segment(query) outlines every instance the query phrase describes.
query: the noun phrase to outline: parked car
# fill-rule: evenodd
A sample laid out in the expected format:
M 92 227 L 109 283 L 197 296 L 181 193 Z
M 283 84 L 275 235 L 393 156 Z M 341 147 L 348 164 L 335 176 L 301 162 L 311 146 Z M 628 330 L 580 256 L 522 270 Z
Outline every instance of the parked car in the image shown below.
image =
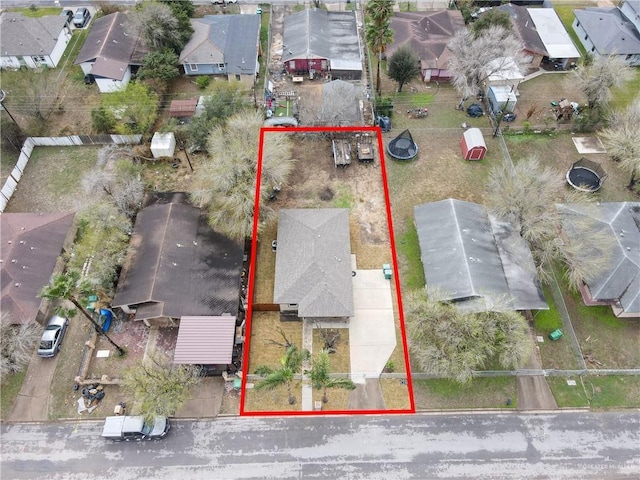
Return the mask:
M 73 11 L 68 9 L 63 9 L 60 15 L 63 16 L 65 16 L 67 20 L 67 22 L 69 25 L 72 21 L 74 17 L 74 15 Z
M 41 338 L 40 344 L 37 351 L 37 355 L 41 357 L 52 357 L 60 350 L 62 341 L 65 335 L 69 321 L 69 320 L 58 315 L 54 315 L 49 319 Z
M 105 422 L 103 427 L 102 436 L 104 438 L 116 441 L 125 441 L 151 439 L 159 439 L 165 437 L 170 428 L 170 424 L 168 418 L 163 416 L 156 416 L 152 423 L 146 423 L 143 416 L 110 416 L 105 418 Z
M 84 28 L 89 20 L 90 18 L 90 13 L 88 9 L 84 7 L 81 7 L 77 9 L 73 18 L 73 23 L 76 28 Z
M 236 4 L 237 2 L 237 0 L 211 0 L 211 3 L 214 4 Z

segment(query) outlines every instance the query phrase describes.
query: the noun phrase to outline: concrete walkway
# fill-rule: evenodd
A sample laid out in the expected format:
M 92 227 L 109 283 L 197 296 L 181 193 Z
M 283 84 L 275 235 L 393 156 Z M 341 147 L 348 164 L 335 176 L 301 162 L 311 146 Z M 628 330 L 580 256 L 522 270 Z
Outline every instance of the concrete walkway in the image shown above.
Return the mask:
M 552 410 L 558 408 L 556 401 L 547 382 L 545 377 L 542 375 L 527 376 L 521 375 L 516 377 L 517 393 L 518 400 L 517 405 L 518 410 Z M 542 365 L 539 348 L 536 343 L 533 353 L 524 368 L 534 370 L 542 370 Z

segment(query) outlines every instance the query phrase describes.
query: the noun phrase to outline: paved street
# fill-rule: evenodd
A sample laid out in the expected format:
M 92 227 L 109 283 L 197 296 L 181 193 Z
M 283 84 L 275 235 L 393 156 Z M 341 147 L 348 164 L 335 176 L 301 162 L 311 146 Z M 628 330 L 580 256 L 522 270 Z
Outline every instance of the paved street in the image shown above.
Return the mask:
M 532 479 L 536 478 L 571 479 L 605 479 L 638 478 L 640 474 L 640 412 L 624 413 L 573 413 L 526 415 L 504 414 L 323 417 L 239 418 L 220 419 L 210 422 L 175 422 L 166 440 L 137 443 L 111 443 L 100 438 L 101 424 L 94 422 L 50 424 L 4 424 L 1 429 L 1 479 L 53 479 L 84 480 L 181 479 L 185 480 L 270 478 L 287 479 L 309 478 L 374 479 Z

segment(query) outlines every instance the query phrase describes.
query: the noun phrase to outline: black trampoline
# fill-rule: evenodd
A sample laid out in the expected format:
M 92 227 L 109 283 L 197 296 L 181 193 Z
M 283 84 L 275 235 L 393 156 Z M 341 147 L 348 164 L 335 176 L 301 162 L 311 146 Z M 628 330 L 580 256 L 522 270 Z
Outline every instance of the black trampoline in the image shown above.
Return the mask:
M 387 148 L 388 153 L 394 158 L 400 160 L 409 160 L 415 157 L 418 152 L 418 147 L 411 135 L 408 129 L 407 129 L 389 142 Z
M 580 191 L 587 192 L 589 193 L 598 191 L 601 187 L 604 181 L 606 174 L 600 164 L 587 159 L 583 157 L 579 160 L 573 163 L 571 169 L 567 172 L 566 177 L 567 182 L 574 188 Z

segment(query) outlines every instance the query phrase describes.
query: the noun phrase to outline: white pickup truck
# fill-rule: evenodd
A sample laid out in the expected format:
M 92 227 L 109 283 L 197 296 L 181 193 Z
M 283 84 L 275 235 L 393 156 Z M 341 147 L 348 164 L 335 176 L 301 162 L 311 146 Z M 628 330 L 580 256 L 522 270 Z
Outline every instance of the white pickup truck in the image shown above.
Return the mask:
M 161 416 L 155 417 L 154 423 L 146 423 L 143 416 L 110 416 L 105 418 L 105 421 L 102 433 L 103 438 L 119 441 L 125 441 L 149 439 L 159 439 L 165 437 L 170 428 L 170 424 L 168 418 Z

